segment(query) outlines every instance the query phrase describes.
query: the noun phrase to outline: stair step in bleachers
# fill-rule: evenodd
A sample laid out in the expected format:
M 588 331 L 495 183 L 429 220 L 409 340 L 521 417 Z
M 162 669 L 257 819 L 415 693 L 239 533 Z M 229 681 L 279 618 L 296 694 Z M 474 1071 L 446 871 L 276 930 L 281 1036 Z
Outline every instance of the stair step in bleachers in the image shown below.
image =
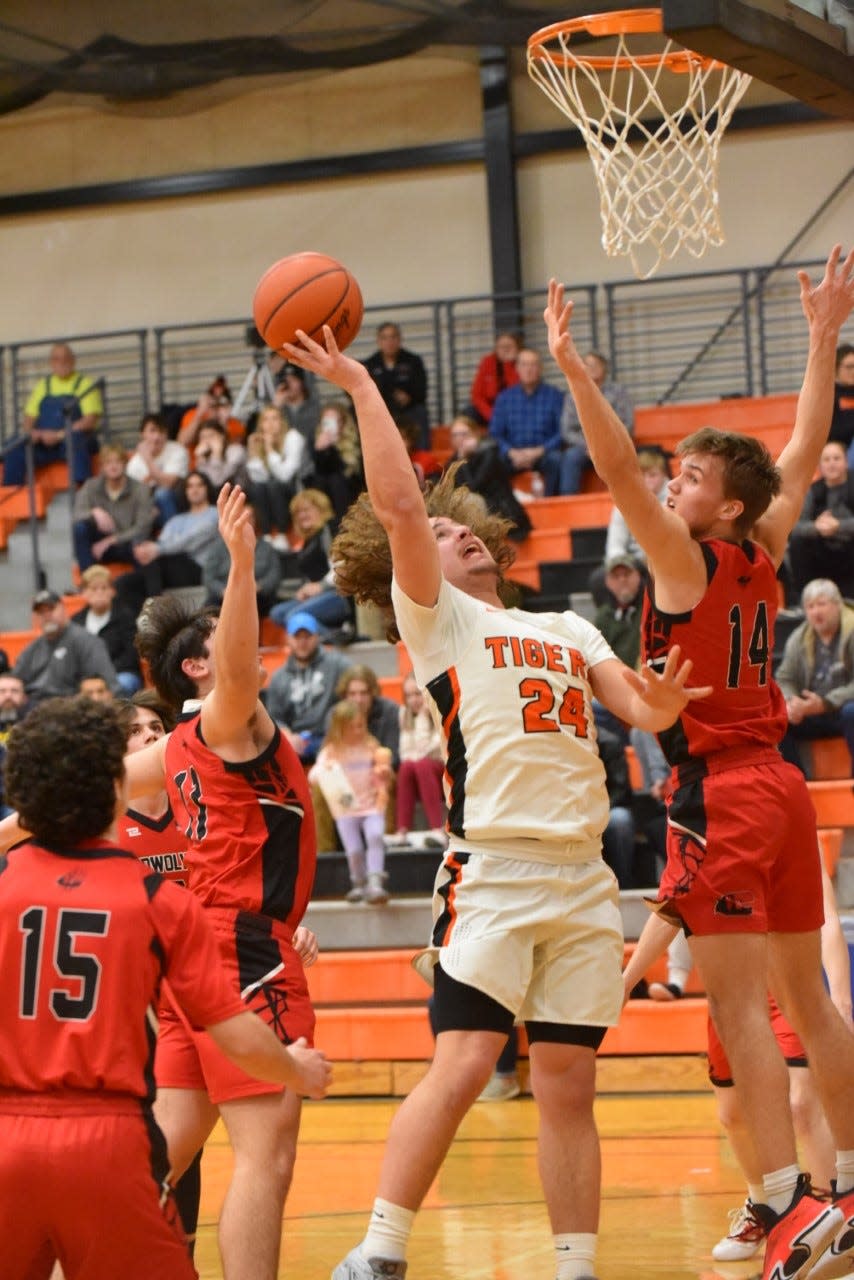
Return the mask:
M 540 566 L 533 560 L 525 558 L 519 558 L 511 565 L 505 576 L 509 581 L 517 583 L 537 593 L 541 590 L 540 573 Z
M 613 503 L 608 492 L 581 493 L 574 495 L 538 499 L 528 504 L 527 509 L 534 529 L 556 528 L 573 530 L 579 528 L 607 526 L 613 507 Z
M 570 535 L 568 529 L 547 528 L 533 530 L 524 541 L 518 544 L 520 558 L 531 559 L 541 564 L 545 561 L 568 560 L 571 554 L 570 543 Z
M 539 565 L 540 573 L 540 589 L 543 594 L 553 596 L 562 595 L 564 600 L 563 608 L 568 608 L 568 600 L 571 593 L 588 590 L 590 577 L 593 571 L 601 566 L 600 558 L 578 557 L 572 560 L 543 563 Z
M 575 528 L 570 535 L 571 552 L 572 558 L 583 558 L 595 560 L 601 564 L 604 560 L 607 535 L 607 527 L 592 526 L 588 528 Z
M 308 985 L 318 1014 L 317 1039 L 332 1060 L 342 1062 L 381 1060 L 424 1061 L 432 1056 L 433 1043 L 426 1011 L 429 987 L 412 967 L 414 949 L 385 949 L 321 953 L 316 964 L 307 971 Z M 631 1000 L 618 1027 L 609 1030 L 602 1047 L 602 1056 L 656 1053 L 678 1054 L 703 1052 L 706 1044 L 707 1008 L 693 974 L 686 998 L 668 1004 Z M 663 957 L 650 971 L 649 980 L 663 981 L 667 976 Z M 520 1052 L 528 1052 L 524 1030 L 520 1031 Z M 629 944 L 624 952 L 627 959 L 633 948 Z

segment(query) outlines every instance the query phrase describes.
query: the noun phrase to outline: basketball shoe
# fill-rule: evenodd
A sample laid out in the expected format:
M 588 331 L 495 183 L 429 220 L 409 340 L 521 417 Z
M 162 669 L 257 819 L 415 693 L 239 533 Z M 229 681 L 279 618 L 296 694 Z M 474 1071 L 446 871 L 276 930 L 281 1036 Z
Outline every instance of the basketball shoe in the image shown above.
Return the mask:
M 844 1216 L 844 1220 L 833 1241 L 816 1263 L 809 1275 L 817 1280 L 835 1280 L 839 1277 L 854 1276 L 854 1192 L 849 1192 L 837 1198 L 834 1181 L 832 1185 L 834 1206 L 840 1209 Z
M 407 1262 L 400 1260 L 394 1261 L 377 1257 L 365 1258 L 359 1245 L 355 1247 L 341 1263 L 337 1265 L 332 1273 L 331 1280 L 404 1280 L 407 1269 Z
M 809 1176 L 803 1173 L 799 1177 L 791 1207 L 783 1214 L 777 1214 L 766 1204 L 752 1204 L 751 1211 L 768 1232 L 762 1280 L 798 1280 L 814 1273 L 815 1264 L 839 1231 L 846 1217 L 840 1208 L 812 1197 Z
M 730 1212 L 730 1229 L 727 1235 L 714 1245 L 711 1252 L 714 1259 L 718 1261 L 742 1261 L 753 1257 L 761 1248 L 767 1233 L 762 1223 L 753 1215 L 751 1203 L 749 1199 L 740 1206 Z

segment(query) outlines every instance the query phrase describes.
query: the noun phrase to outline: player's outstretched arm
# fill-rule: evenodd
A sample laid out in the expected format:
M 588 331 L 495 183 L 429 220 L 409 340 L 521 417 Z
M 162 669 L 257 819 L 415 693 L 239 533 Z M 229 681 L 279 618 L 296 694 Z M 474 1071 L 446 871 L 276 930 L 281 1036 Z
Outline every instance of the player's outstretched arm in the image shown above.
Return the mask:
M 620 719 L 641 729 L 656 733 L 672 725 L 687 703 L 707 697 L 713 691 L 711 686 L 691 688 L 687 684 L 693 664 L 689 658 L 680 665 L 681 649 L 675 644 L 668 654 L 665 664 L 660 673 L 645 665 L 635 672 L 617 659 L 609 659 L 595 665 L 590 671 L 590 683 L 596 698 Z
M 14 845 L 27 838 L 31 834 L 20 825 L 17 813 L 13 812 L 0 821 L 0 853 L 4 853 Z
M 268 741 L 274 731 L 273 724 L 259 700 L 259 626 L 254 571 L 256 537 L 246 497 L 240 487 L 226 483 L 218 496 L 219 531 L 228 550 L 230 559 L 229 573 L 214 637 L 215 685 L 202 706 L 202 729 L 207 745 L 214 750 L 244 738 L 248 726 L 256 717 L 264 722 L 266 733 L 261 734 Z
M 304 1038 L 300 1038 L 289 1047 L 282 1045 L 270 1028 L 249 1010 L 206 1028 L 221 1051 L 248 1074 L 259 1080 L 282 1084 L 303 1096 L 319 1099 L 325 1096 L 332 1077 L 332 1069 L 322 1051 L 309 1048 Z
M 633 989 L 645 975 L 655 961 L 664 954 L 678 931 L 678 927 L 656 914 L 651 914 L 645 924 L 630 959 L 623 972 L 624 994 L 624 1004 L 628 999 Z
M 405 594 L 418 604 L 432 606 L 437 601 L 441 577 L 438 554 L 415 472 L 399 431 L 380 395 L 376 385 L 365 367 L 339 351 L 330 327 L 324 326 L 324 347 L 311 339 L 302 331 L 298 331 L 301 345 L 284 344 L 283 350 L 293 362 L 338 385 L 352 397 L 357 416 L 365 475 L 372 507 L 389 536 L 396 579 Z
M 645 550 L 656 577 L 673 576 L 700 595 L 706 586 L 706 572 L 702 557 L 684 522 L 663 506 L 644 483 L 632 438 L 591 377 L 572 339 L 570 324 L 574 303 L 565 299 L 564 286 L 551 279 L 549 286 L 548 302 L 544 312 L 551 354 L 566 378 L 575 403 L 590 456 L 597 473 L 604 482 L 637 541 Z
M 807 273 L 798 271 L 801 303 L 809 328 L 809 350 L 793 431 L 777 462 L 783 478 L 781 491 L 757 525 L 755 535 L 779 564 L 782 559 L 788 537 L 800 514 L 806 493 L 812 481 L 828 434 L 833 411 L 836 351 L 840 330 L 854 308 L 854 249 L 840 264 L 841 246 L 836 244 L 829 255 L 821 281 L 814 288 Z

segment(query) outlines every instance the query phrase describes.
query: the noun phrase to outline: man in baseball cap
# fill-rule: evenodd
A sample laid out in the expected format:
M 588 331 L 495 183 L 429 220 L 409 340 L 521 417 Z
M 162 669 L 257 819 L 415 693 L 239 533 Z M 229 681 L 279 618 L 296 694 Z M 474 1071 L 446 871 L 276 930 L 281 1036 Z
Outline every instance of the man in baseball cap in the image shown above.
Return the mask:
M 24 684 L 28 699 L 33 705 L 49 697 L 76 695 L 82 678 L 101 676 L 115 695 L 120 692 L 115 670 L 101 636 L 91 634 L 83 628 L 70 625 L 64 602 L 57 592 L 45 587 L 36 593 L 31 599 L 34 627 L 41 634 L 20 652 L 13 672 Z
M 313 635 L 321 635 L 321 626 L 315 617 L 307 611 L 297 611 L 288 617 L 286 625 L 286 631 L 289 636 L 294 636 L 299 631 L 306 631 Z

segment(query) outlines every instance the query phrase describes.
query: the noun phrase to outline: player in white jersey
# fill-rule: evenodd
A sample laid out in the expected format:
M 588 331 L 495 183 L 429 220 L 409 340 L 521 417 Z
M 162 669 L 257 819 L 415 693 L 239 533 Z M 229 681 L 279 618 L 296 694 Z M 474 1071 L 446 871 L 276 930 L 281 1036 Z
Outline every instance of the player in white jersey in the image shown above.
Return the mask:
M 596 1048 L 620 1011 L 622 939 L 615 878 L 602 859 L 600 836 L 609 815 L 603 768 L 598 757 L 591 705 L 594 696 L 624 721 L 655 731 L 671 724 L 687 701 L 707 691 L 686 689 L 689 663 L 678 670 L 678 654 L 661 674 L 628 672 L 595 628 L 573 614 L 539 615 L 503 607 L 501 568 L 513 557 L 505 541 L 507 522 L 489 515 L 478 498 L 445 479 L 425 502 L 399 433 L 364 366 L 340 354 L 327 327 L 324 348 L 300 334 L 303 346 L 285 348 L 290 358 L 350 393 L 357 411 L 369 493 L 346 516 L 332 555 L 339 587 L 394 611 L 395 621 L 444 737 L 450 843 L 436 883 L 432 948 L 437 1040 L 431 1069 L 401 1106 L 392 1122 L 368 1235 L 333 1272 L 333 1280 L 404 1277 L 410 1227 L 463 1117 L 484 1086 L 516 1017 L 525 1021 L 530 1046 L 531 1084 L 540 1112 L 539 1165 L 553 1232 L 558 1280 L 592 1277 L 599 1208 L 600 1156 L 593 1111 Z

